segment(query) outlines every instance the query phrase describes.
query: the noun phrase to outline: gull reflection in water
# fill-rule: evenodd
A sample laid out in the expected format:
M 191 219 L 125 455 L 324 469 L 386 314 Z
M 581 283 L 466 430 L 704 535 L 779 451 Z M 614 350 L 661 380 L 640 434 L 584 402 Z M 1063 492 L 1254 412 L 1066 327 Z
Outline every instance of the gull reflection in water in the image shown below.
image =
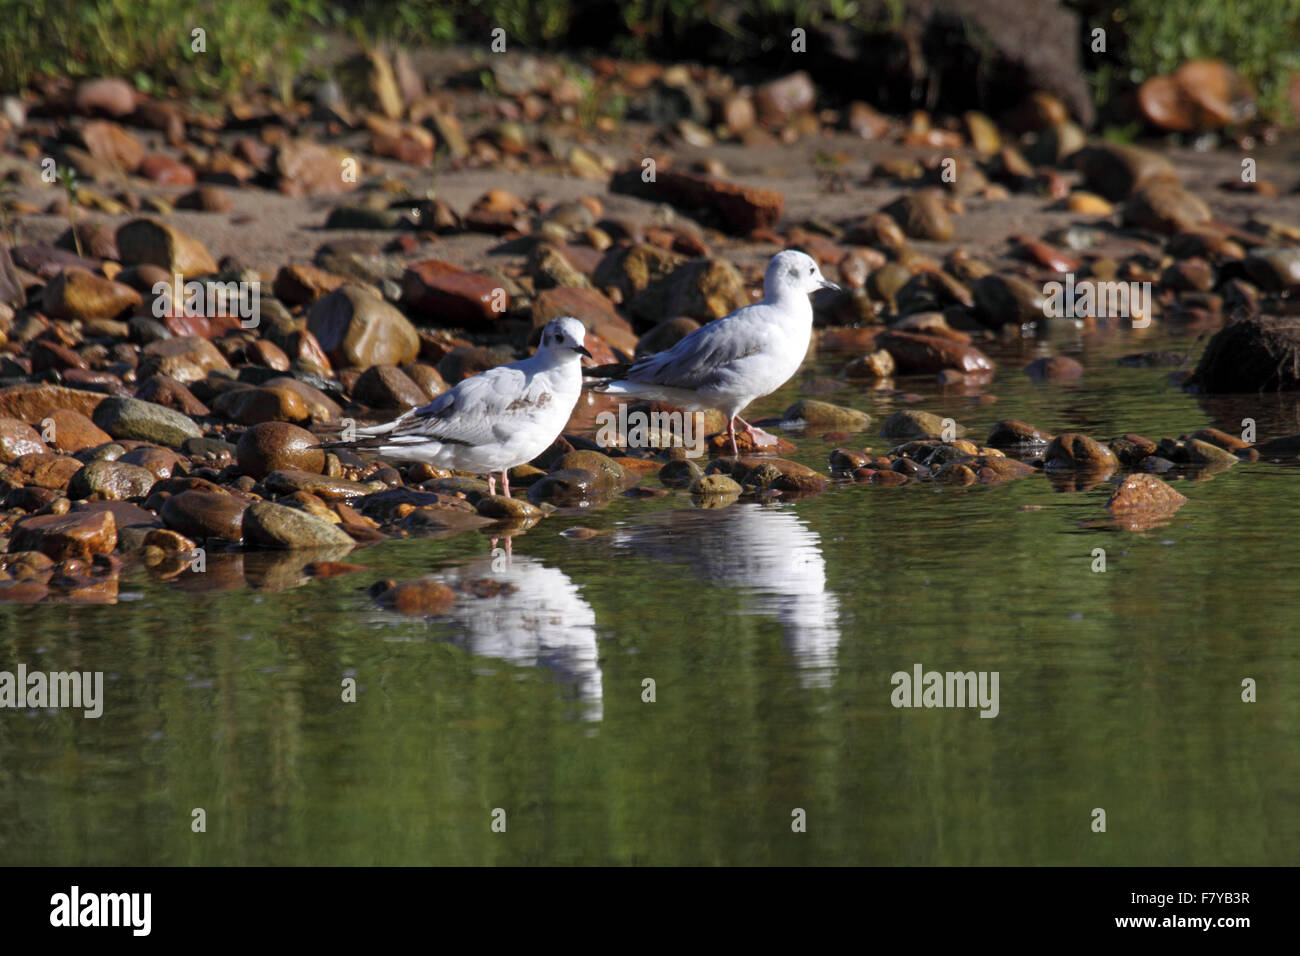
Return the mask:
M 603 691 L 596 636 L 596 614 L 570 578 L 557 568 L 547 567 L 535 558 L 514 554 L 502 570 L 495 570 L 489 556 L 430 575 L 460 592 L 461 596 L 442 620 L 454 628 L 453 642 L 475 655 L 495 658 L 518 665 L 546 667 L 557 674 L 567 696 L 583 704 L 582 718 L 595 721 L 603 718 Z M 476 597 L 462 591 L 463 586 L 483 578 L 514 587 L 492 596 Z
M 819 535 L 800 520 L 793 507 L 740 503 L 722 509 L 704 510 L 677 509 L 662 514 L 640 526 L 616 533 L 615 543 L 662 562 L 690 566 L 700 578 L 738 588 L 753 596 L 747 612 L 777 618 L 783 627 L 783 647 L 798 665 L 800 682 L 807 687 L 828 687 L 834 675 L 840 638 L 838 623 L 839 603 L 835 594 L 826 588 L 826 565 Z

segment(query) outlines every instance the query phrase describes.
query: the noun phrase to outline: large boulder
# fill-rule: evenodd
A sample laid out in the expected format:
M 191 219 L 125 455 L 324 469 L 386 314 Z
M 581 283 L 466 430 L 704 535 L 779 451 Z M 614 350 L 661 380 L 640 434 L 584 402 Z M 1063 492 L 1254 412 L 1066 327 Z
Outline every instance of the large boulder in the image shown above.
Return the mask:
M 1288 391 L 1300 389 L 1300 319 L 1259 317 L 1235 322 L 1218 331 L 1208 343 L 1193 374 L 1185 383 L 1187 388 L 1206 393 L 1248 393 L 1270 391 Z

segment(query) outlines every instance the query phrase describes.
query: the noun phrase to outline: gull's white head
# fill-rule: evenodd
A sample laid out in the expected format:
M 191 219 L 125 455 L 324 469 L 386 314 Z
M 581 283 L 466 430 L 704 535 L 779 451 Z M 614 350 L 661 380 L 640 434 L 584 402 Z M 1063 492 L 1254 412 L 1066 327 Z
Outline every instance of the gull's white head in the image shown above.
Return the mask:
M 580 360 L 580 356 L 592 357 L 590 352 L 583 346 L 586 330 L 581 321 L 574 317 L 564 316 L 552 320 L 543 328 L 538 347 L 538 354 L 545 354 L 557 360 Z
M 764 285 L 765 298 L 792 293 L 810 294 L 820 289 L 832 289 L 838 291 L 840 287 L 823 277 L 815 260 L 806 254 L 795 250 L 785 250 L 775 255 L 770 262 L 765 274 Z

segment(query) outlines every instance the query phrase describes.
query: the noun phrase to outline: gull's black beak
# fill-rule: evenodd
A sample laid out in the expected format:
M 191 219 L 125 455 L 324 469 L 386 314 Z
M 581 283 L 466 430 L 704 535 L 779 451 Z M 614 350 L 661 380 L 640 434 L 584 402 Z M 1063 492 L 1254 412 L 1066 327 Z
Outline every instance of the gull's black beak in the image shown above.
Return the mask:
M 821 281 L 821 288 L 832 290 L 836 292 L 842 291 L 840 286 L 823 278 Z
M 594 359 L 590 352 L 583 346 L 577 346 L 572 348 L 572 350 L 586 357 Z

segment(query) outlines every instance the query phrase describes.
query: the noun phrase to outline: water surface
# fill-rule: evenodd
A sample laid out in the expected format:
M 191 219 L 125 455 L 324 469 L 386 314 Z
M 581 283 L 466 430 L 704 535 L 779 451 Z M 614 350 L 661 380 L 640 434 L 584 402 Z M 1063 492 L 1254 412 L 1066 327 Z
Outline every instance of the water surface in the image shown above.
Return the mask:
M 62 711 L 0 711 L 0 861 L 13 864 L 800 864 L 1296 864 L 1300 827 L 1300 654 L 1293 633 L 1300 601 L 1300 470 L 1280 464 L 1240 464 L 1210 480 L 1178 482 L 1190 502 L 1165 525 L 1140 534 L 1097 526 L 1109 488 L 1064 491 L 1040 475 L 997 488 L 839 486 L 814 499 L 697 510 L 686 496 L 618 501 L 588 514 L 550 517 L 513 541 L 510 568 L 494 567 L 486 534 L 391 541 L 353 553 L 367 572 L 315 581 L 273 558 L 249 559 L 241 572 L 173 583 L 132 576 L 113 606 L 0 606 L 0 669 L 104 670 L 107 702 L 100 720 Z M 1260 440 L 1300 431 L 1294 399 L 1275 396 L 1201 402 L 1167 383 L 1168 370 L 1116 368 L 1114 356 L 1143 347 L 1199 345 L 1148 337 L 1057 342 L 1089 366 L 1082 382 L 1036 386 L 1016 370 L 1039 353 L 1032 341 L 991 349 L 1001 368 L 984 401 L 921 378 L 896 380 L 924 409 L 956 418 L 979 440 L 999 417 L 1108 438 L 1131 430 L 1155 439 L 1257 419 Z M 890 674 L 925 669 L 1000 673 L 999 716 L 982 720 L 975 709 L 894 709 Z M 378 608 L 365 592 L 374 580 L 431 574 L 451 583 L 493 577 L 516 590 L 462 602 L 445 618 L 411 619 Z M 799 396 L 855 405 L 882 421 L 900 400 L 834 379 L 845 357 L 823 354 L 751 417 L 776 414 Z M 830 442 L 804 434 L 797 457 L 825 472 Z M 1241 702 L 1242 679 L 1257 681 L 1258 703 Z M 847 445 L 887 450 L 887 442 L 868 434 Z M 1107 833 L 1091 832 L 1093 808 L 1106 810 Z M 192 809 L 206 810 L 207 832 L 191 832 Z M 1095 547 L 1107 551 L 1106 573 L 1092 571 Z M 358 682 L 356 703 L 341 700 L 347 677 Z M 791 832 L 794 810 L 806 812 L 806 833 Z M 492 832 L 495 809 L 505 810 L 506 833 Z

